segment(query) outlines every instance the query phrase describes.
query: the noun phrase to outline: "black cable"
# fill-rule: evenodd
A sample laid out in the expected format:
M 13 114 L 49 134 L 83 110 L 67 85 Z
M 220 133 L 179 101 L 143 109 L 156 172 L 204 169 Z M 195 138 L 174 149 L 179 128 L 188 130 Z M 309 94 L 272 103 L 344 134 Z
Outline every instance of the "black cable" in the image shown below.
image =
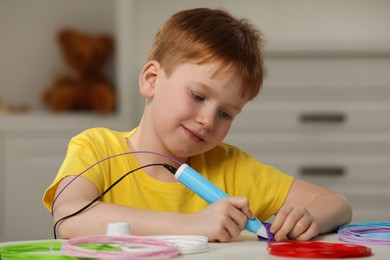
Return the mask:
M 96 198 L 86 205 L 79 210 L 66 216 L 61 218 L 55 222 L 53 229 L 54 233 L 54 239 L 58 239 L 57 238 L 56 230 L 59 223 L 64 220 L 77 215 L 84 211 L 94 204 L 96 202 L 99 200 L 109 191 L 127 176 L 132 173 L 139 170 L 147 167 L 156 166 L 162 166 L 167 169 L 172 173 L 174 174 L 176 172 L 176 168 L 168 164 L 164 163 L 155 163 L 153 164 L 149 164 L 139 167 L 128 172 L 123 175 L 116 181 L 112 184 L 98 196 Z
M 174 175 L 175 175 L 175 174 L 177 170 L 176 168 L 169 164 L 164 163 L 163 166 L 164 167 Z

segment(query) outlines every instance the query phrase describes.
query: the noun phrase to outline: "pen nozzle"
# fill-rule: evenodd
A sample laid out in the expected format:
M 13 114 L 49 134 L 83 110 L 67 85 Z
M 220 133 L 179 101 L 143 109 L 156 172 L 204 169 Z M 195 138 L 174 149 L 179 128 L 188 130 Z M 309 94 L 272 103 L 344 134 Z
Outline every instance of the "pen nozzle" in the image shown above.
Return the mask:
M 270 229 L 271 224 L 266 222 L 262 222 L 263 225 L 258 229 L 257 233 L 256 233 L 259 240 L 262 241 L 271 242 L 275 241 L 274 236 L 270 231 L 269 229 Z

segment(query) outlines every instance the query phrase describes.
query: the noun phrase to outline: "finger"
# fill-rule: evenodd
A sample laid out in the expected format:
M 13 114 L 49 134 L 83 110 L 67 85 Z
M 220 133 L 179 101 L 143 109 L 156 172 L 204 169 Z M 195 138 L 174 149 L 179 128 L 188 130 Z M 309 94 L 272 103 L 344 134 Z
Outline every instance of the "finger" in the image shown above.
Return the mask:
M 247 217 L 241 210 L 241 209 L 237 207 L 246 203 L 244 202 L 247 201 L 244 197 L 232 197 L 232 198 L 220 200 L 218 204 L 216 209 L 221 214 L 227 218 L 228 219 L 224 219 L 224 221 L 230 220 L 234 222 L 234 225 L 238 226 L 238 228 L 242 230 L 244 227 L 246 223 Z
M 235 196 L 237 197 L 231 197 L 230 200 L 234 207 L 235 207 L 241 211 L 246 217 L 252 219 L 256 217 L 250 209 L 249 202 L 247 197 L 239 196 Z
M 287 235 L 287 237 L 291 239 L 295 239 L 302 234 L 306 232 L 306 231 L 310 226 L 312 224 L 313 220 L 311 216 L 307 214 L 304 214 L 295 224 Z
M 279 230 L 275 233 L 275 239 L 279 241 L 285 239 L 294 227 L 297 222 L 304 216 L 304 212 L 306 212 L 300 208 L 295 207 L 294 206 L 286 217 L 282 225 Z
M 233 239 L 234 238 L 239 236 L 240 235 L 243 228 L 239 225 L 237 225 L 236 221 L 232 219 L 229 220 L 225 227 L 227 232 L 228 232 L 229 236 L 229 240 Z
M 227 215 L 221 215 L 215 227 L 213 237 L 214 237 L 213 241 L 226 242 L 239 235 L 241 231 L 240 227 Z
M 214 242 L 227 242 L 231 240 L 231 237 L 227 229 L 224 228 L 222 231 L 214 233 L 209 240 L 209 241 Z
M 311 224 L 307 230 L 295 238 L 297 240 L 299 240 L 304 241 L 309 240 L 315 237 L 319 234 L 318 226 L 314 223 L 311 223 Z
M 270 232 L 275 234 L 280 230 L 288 215 L 289 215 L 293 208 L 290 206 L 283 206 L 277 213 L 273 222 L 270 228 Z
M 246 224 L 248 218 L 241 210 L 236 208 L 235 209 L 234 205 L 230 211 L 229 216 L 239 228 L 241 232 L 243 230 Z

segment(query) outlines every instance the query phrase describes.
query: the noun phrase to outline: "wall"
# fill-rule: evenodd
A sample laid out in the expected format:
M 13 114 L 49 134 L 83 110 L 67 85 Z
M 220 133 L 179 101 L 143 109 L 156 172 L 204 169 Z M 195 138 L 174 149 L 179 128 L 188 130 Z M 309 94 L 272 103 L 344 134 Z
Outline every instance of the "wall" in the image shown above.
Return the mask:
M 43 107 L 40 96 L 42 92 L 48 85 L 54 74 L 65 67 L 56 39 L 56 32 L 60 28 L 69 26 L 92 32 L 102 32 L 115 34 L 115 6 L 110 1 L 98 0 L 84 0 L 80 1 L 74 0 L 67 1 L 47 0 L 26 1 L 20 0 L 1 0 L 0 5 L 0 90 L 0 99 L 15 104 L 26 104 L 33 109 L 39 109 Z

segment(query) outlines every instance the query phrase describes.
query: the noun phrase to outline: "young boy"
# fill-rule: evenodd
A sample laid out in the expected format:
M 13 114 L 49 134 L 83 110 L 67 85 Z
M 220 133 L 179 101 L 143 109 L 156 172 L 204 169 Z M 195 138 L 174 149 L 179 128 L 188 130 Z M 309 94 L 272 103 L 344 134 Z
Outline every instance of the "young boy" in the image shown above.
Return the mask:
M 51 210 L 56 221 L 83 208 L 128 171 L 153 163 L 166 163 L 177 166 L 174 161 L 188 164 L 197 171 L 231 196 L 209 205 L 174 178 L 168 170 L 160 166 L 149 166 L 128 175 L 92 206 L 79 214 L 59 222 L 57 231 L 64 238 L 86 235 L 104 234 L 108 223 L 119 222 L 128 222 L 134 235 L 190 234 L 207 236 L 210 241 L 228 241 L 240 235 L 248 218 L 256 216 L 263 221 L 275 214 L 274 220 L 270 229 L 276 240 L 288 239 L 307 240 L 320 234 L 331 231 L 351 220 L 351 208 L 345 198 L 333 192 L 291 177 L 270 166 L 262 164 L 249 155 L 233 146 L 222 143 L 234 119 L 246 104 L 258 94 L 263 80 L 263 63 L 261 51 L 262 39 L 259 33 L 248 21 L 234 18 L 227 11 L 201 8 L 177 12 L 159 29 L 147 62 L 140 73 L 139 82 L 140 93 L 146 100 L 144 113 L 138 127 L 129 132 L 118 132 L 102 128 L 90 129 L 71 139 L 66 157 L 55 180 L 46 191 L 43 200 L 47 208 Z M 78 178 L 73 177 L 95 163 L 112 156 L 86 171 Z M 129 155 L 130 151 L 148 151 L 153 153 L 140 152 Z

